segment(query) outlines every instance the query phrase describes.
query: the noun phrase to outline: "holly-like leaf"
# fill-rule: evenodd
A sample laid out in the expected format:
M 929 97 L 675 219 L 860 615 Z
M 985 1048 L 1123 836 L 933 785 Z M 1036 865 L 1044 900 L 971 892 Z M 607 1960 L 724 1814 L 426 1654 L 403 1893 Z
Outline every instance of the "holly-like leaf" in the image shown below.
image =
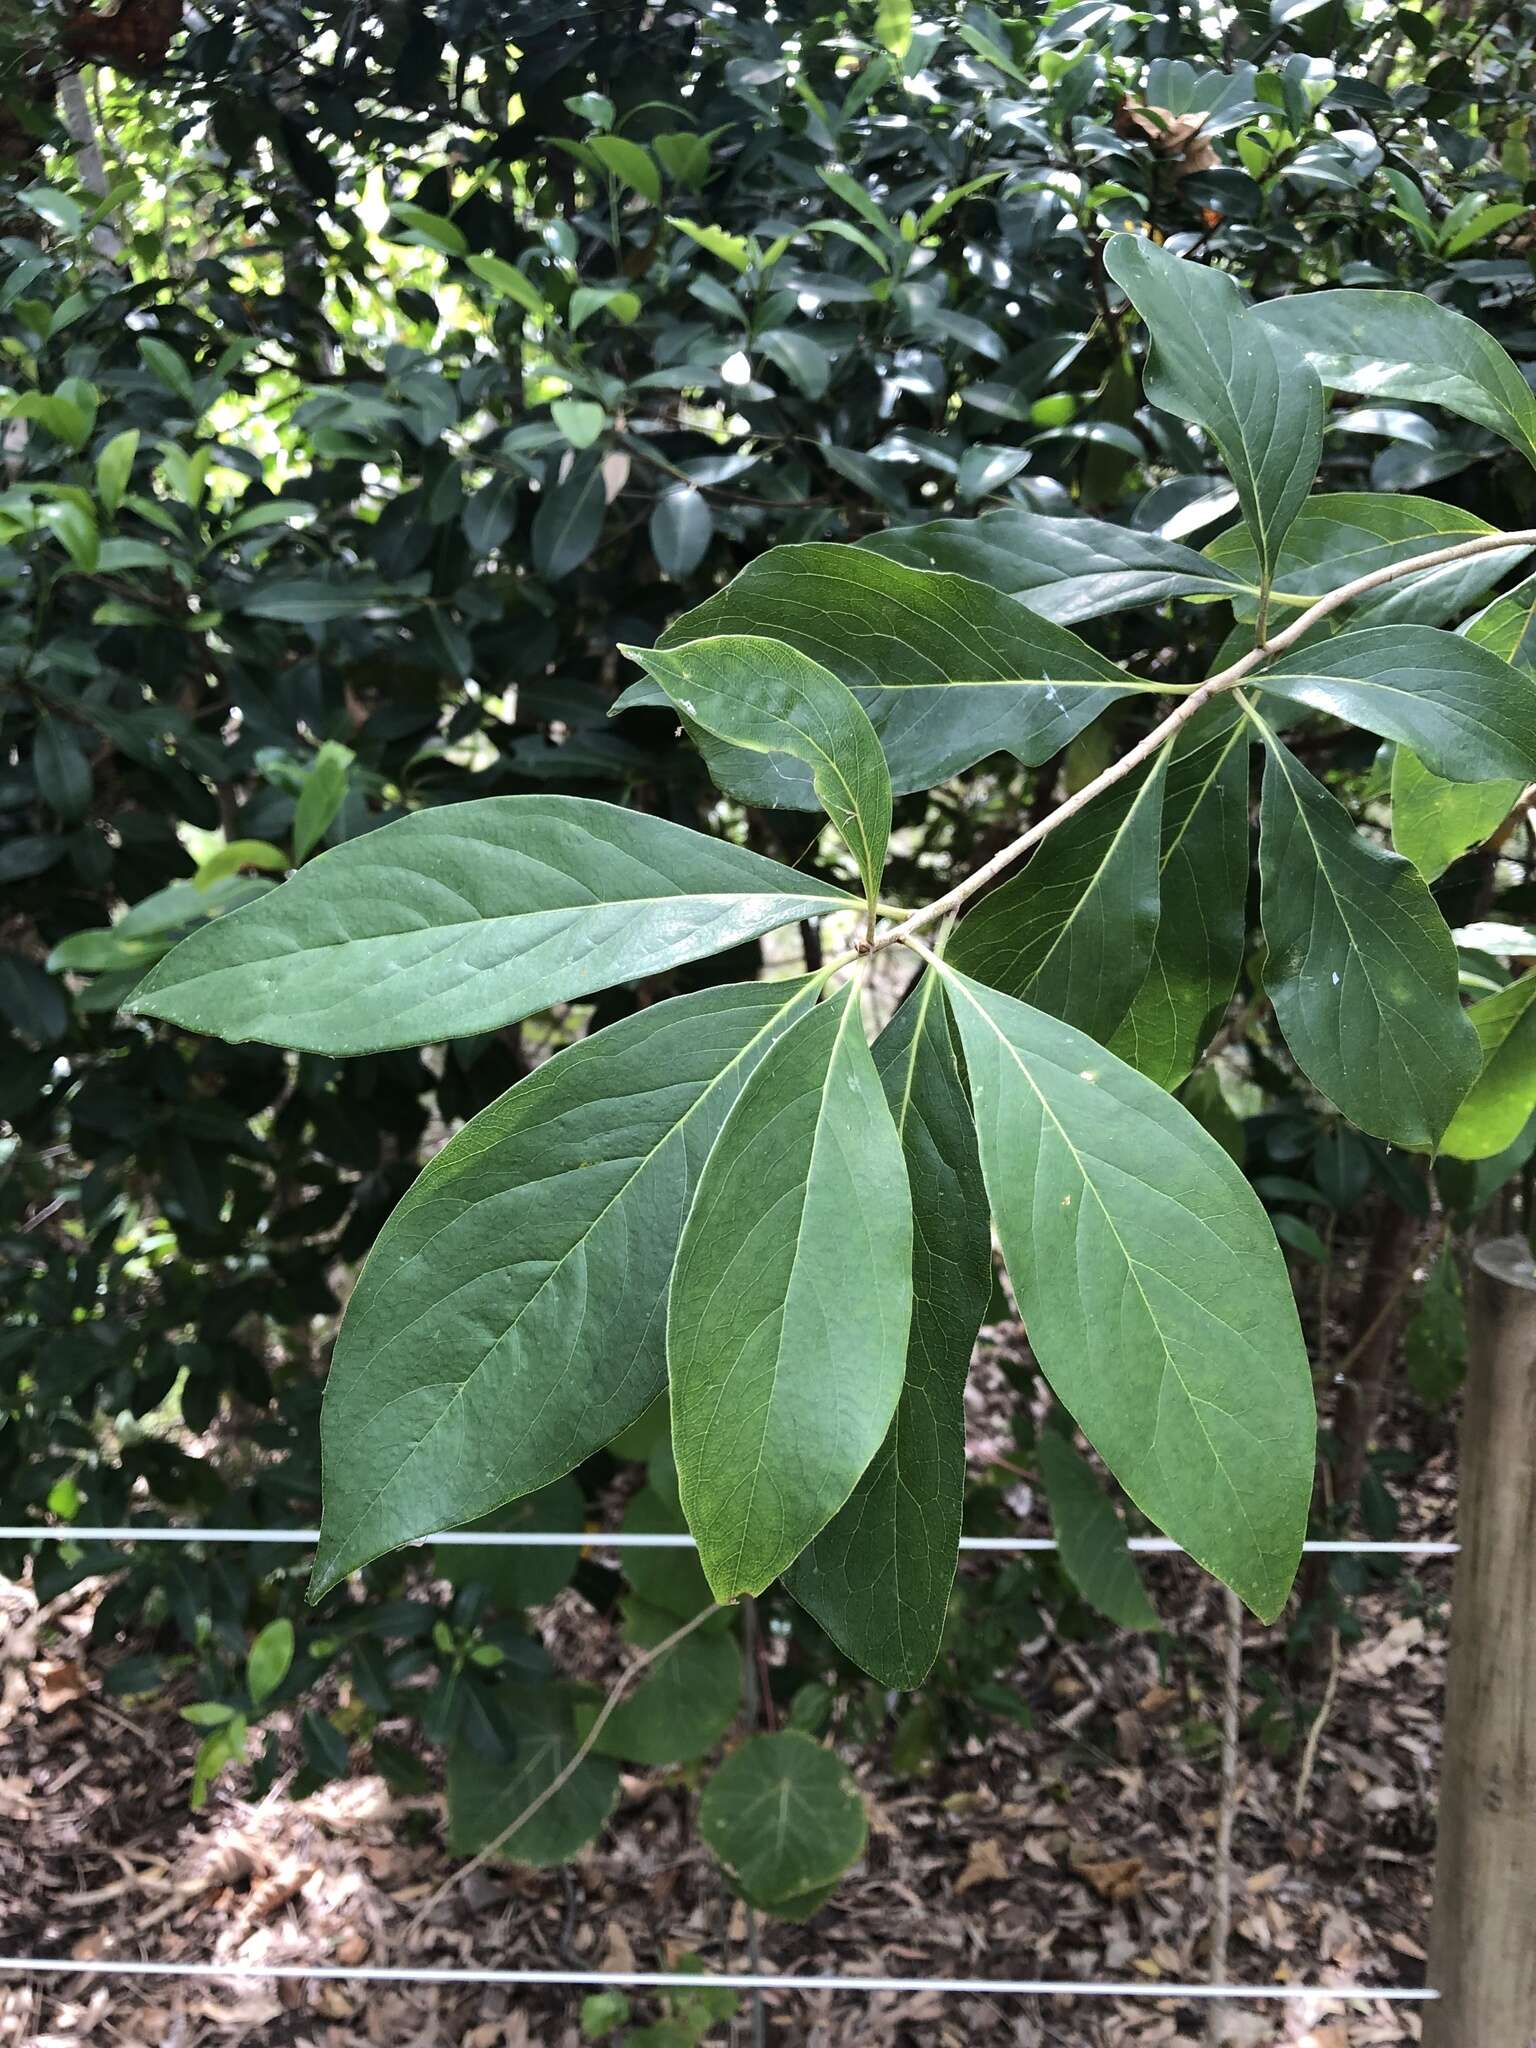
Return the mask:
M 862 1855 L 869 1827 L 859 1789 L 837 1756 L 800 1732 L 788 1730 L 750 1739 L 732 1754 L 704 1787 L 699 1810 L 700 1832 L 746 1898 L 765 1910 L 797 1918 Z
M 1249 730 L 1236 704 L 1220 697 L 1180 730 L 1169 764 L 1163 806 L 1159 918 L 1149 966 L 1125 1016 L 1109 1043 L 1111 1050 L 1161 1086 L 1172 1090 L 1187 1076 L 1230 1002 L 1244 956 L 1249 869 L 1248 770 Z
M 731 784 L 732 764 L 743 752 L 809 768 L 816 796 L 854 855 L 870 904 L 876 902 L 891 828 L 892 790 L 880 742 L 863 707 L 838 677 L 786 643 L 757 636 L 727 636 L 690 642 L 675 649 L 620 649 L 661 686 L 699 742 L 717 785 L 729 794 L 744 795 Z M 710 741 L 726 742 L 722 751 Z
M 1227 274 L 1174 256 L 1140 235 L 1116 234 L 1107 243 L 1105 265 L 1145 320 L 1153 346 L 1145 378 L 1146 394 L 1153 404 L 1205 428 L 1217 445 L 1237 492 L 1265 582 L 1272 580 L 1285 536 L 1311 489 L 1321 456 L 1324 405 L 1321 383 L 1301 352 L 1264 324 Z
M 1124 1018 L 1147 973 L 1159 920 L 1163 797 L 1168 755 L 1166 747 L 1145 772 L 1106 791 L 1047 838 L 1022 871 L 993 891 L 958 925 L 947 956 L 964 973 L 1066 1020 L 1106 1044 Z
M 1301 352 L 1325 385 L 1376 398 L 1400 399 L 1414 405 L 1435 404 L 1486 427 L 1536 462 L 1536 397 L 1505 350 L 1476 322 L 1421 293 L 1352 289 L 1303 294 L 1269 301 L 1257 310 L 1259 318 Z
M 749 851 L 646 815 L 580 797 L 518 796 L 482 799 L 414 814 L 321 854 L 274 892 L 184 939 L 137 987 L 129 1008 L 237 1042 L 250 1039 L 334 1055 L 369 1052 L 488 1031 L 561 1001 L 723 950 L 788 922 L 852 904 L 846 893 Z
M 873 1055 L 902 1143 L 914 1207 L 913 1309 L 902 1394 L 884 1441 L 850 1497 L 786 1575 L 787 1587 L 845 1652 L 883 1685 L 908 1689 L 922 1683 L 938 1654 L 956 1562 L 964 1486 L 964 1392 L 972 1349 L 991 1296 L 992 1270 L 986 1203 L 968 1097 L 958 1068 L 942 985 L 931 973 L 923 978 L 876 1042 Z
M 1432 773 L 1409 747 L 1399 745 L 1394 752 L 1391 785 L 1393 847 L 1416 867 L 1427 883 L 1437 880 L 1455 861 L 1490 838 L 1508 816 L 1524 786 L 1522 778 L 1480 783 L 1448 780 Z
M 1422 879 L 1410 863 L 1377 847 L 1357 832 L 1346 810 L 1260 722 L 1267 753 L 1261 812 L 1261 914 L 1267 949 L 1263 980 L 1287 1045 L 1308 1078 L 1359 1128 L 1390 1142 L 1413 1148 L 1434 1148 L 1478 1071 L 1477 1037 L 1459 1004 L 1455 944 Z
M 1536 973 L 1527 973 L 1503 989 L 1473 1006 L 1468 1014 L 1481 1048 L 1482 1067 L 1443 1135 L 1441 1150 L 1453 1158 L 1477 1160 L 1495 1156 L 1514 1142 L 1536 1109 Z
M 857 993 L 849 988 L 797 1021 L 772 1048 L 743 1088 L 709 1156 L 683 1233 L 669 1300 L 667 1350 L 680 1499 L 716 1599 L 763 1591 L 841 1508 L 883 1441 L 901 1390 L 912 1305 L 912 1210 L 901 1143 L 862 1030 Z
M 1258 681 L 1263 690 L 1309 706 L 1411 747 L 1435 774 L 1464 783 L 1536 775 L 1536 679 L 1465 636 L 1412 625 L 1364 627 L 1298 649 L 1264 669 Z
M 653 1005 L 561 1051 L 470 1121 L 442 1149 L 390 1216 L 356 1286 L 338 1337 L 323 1408 L 324 1498 L 314 1595 L 387 1549 L 433 1530 L 455 1527 L 560 1478 L 640 1415 L 665 1384 L 664 1309 L 674 1253 L 709 1149 L 742 1085 L 773 1042 L 814 999 L 816 981 L 727 985 Z
M 728 586 L 669 627 L 659 645 L 668 651 L 714 635 L 760 635 L 788 643 L 836 675 L 859 698 L 880 739 L 896 794 L 926 788 L 1000 749 L 1031 765 L 1050 758 L 1112 702 L 1144 687 L 1065 630 L 983 584 L 890 561 L 862 547 L 809 543 L 775 547 L 746 567 Z M 732 765 L 732 786 L 757 803 L 815 810 L 819 804 L 808 767 L 791 779 L 779 764 L 744 755 Z M 669 700 L 649 680 L 625 692 L 613 709 Z
M 944 967 L 962 1040 L 992 1213 L 1033 1351 L 1052 1387 L 1138 1507 L 1269 1621 L 1282 1607 L 1300 1555 L 1311 1491 L 1315 1426 L 1310 1373 L 1285 1264 L 1260 1201 L 1227 1154 L 1178 1103 L 1083 1033 Z
M 1230 599 L 1243 593 L 1245 580 L 1212 550 L 1203 555 L 1163 536 L 1095 519 L 1056 517 L 1005 506 L 970 519 L 949 518 L 890 530 L 859 542 L 860 546 L 912 567 L 955 573 L 980 581 L 1022 602 L 1039 615 L 1064 625 L 1179 597 Z
M 1120 1517 L 1086 1462 L 1064 1435 L 1051 1427 L 1040 1432 L 1037 1453 L 1062 1568 L 1082 1598 L 1116 1624 L 1127 1629 L 1156 1629 L 1160 1624 L 1126 1542 Z

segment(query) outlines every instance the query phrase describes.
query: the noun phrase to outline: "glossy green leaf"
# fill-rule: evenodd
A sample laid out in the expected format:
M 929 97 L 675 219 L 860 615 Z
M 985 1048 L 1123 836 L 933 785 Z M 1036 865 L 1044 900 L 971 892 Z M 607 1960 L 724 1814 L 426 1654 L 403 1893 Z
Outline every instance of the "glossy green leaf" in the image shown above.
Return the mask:
M 1536 973 L 1526 973 L 1507 987 L 1475 1004 L 1468 1014 L 1481 1048 L 1482 1067 L 1443 1135 L 1441 1149 L 1451 1157 L 1474 1160 L 1492 1157 L 1512 1145 L 1536 1109 Z
M 139 429 L 126 429 L 115 434 L 103 445 L 97 458 L 95 470 L 96 494 L 107 511 L 112 514 L 118 509 L 126 492 L 140 441 Z
M 600 453 L 589 452 L 578 457 L 562 480 L 547 486 L 541 495 L 531 530 L 533 564 L 541 575 L 558 581 L 582 564 L 595 548 L 602 532 L 606 507 L 606 489 Z
M 253 1640 L 247 1655 L 246 1676 L 248 1689 L 253 1706 L 259 1708 L 281 1685 L 292 1665 L 295 1649 L 295 1631 L 292 1621 L 286 1617 L 280 1617 L 264 1627 Z
M 413 814 L 325 852 L 270 894 L 183 940 L 142 982 L 128 1007 L 192 1029 L 338 1055 L 366 1052 L 489 1031 L 557 1002 L 724 950 L 775 927 L 852 903 L 843 892 L 756 854 L 650 816 L 579 797 L 516 796 L 482 799 Z
M 474 1118 L 442 1148 L 389 1218 L 353 1294 L 337 1342 L 323 1408 L 324 1511 L 315 1596 L 382 1551 L 436 1529 L 453 1528 L 562 1476 L 640 1415 L 665 1383 L 664 1308 L 674 1253 L 707 1153 L 743 1083 L 774 1040 L 814 998 L 815 982 L 732 984 L 653 1005 L 561 1051 Z
M 947 956 L 960 971 L 1061 1018 L 1106 1044 L 1123 1020 L 1147 973 L 1159 920 L 1163 798 L 1168 756 L 1165 748 L 1148 770 L 1109 789 L 1047 838 L 1022 870 L 987 895 L 956 927 Z
M 1268 1621 L 1281 1610 L 1298 1562 L 1312 1487 L 1314 1417 L 1310 1372 L 1286 1269 L 1264 1209 L 1230 1157 L 1177 1102 L 1078 1030 L 945 968 L 966 1059 L 992 1213 L 1032 1349 L 1051 1385 L 1135 1504 Z
M 1267 949 L 1264 983 L 1286 1042 L 1306 1076 L 1359 1128 L 1395 1144 L 1433 1148 L 1477 1073 L 1477 1038 L 1458 1001 L 1456 953 L 1450 934 L 1422 879 L 1410 863 L 1377 847 L 1357 832 L 1347 810 L 1261 725 L 1267 752 L 1261 811 L 1261 914 Z
M 869 1831 L 864 1806 L 856 1783 L 835 1754 L 796 1730 L 753 1737 L 735 1751 L 705 1785 L 699 1808 L 700 1832 L 745 1897 L 765 1910 L 794 1912 L 797 1903 L 826 1890 L 862 1855 Z
M 1049 1427 L 1038 1436 L 1037 1453 L 1061 1567 L 1084 1600 L 1116 1624 L 1127 1629 L 1156 1629 L 1160 1625 L 1126 1541 L 1120 1516 L 1085 1461 L 1062 1433 Z
M 839 1646 L 882 1685 L 907 1689 L 922 1683 L 938 1654 L 956 1562 L 965 1475 L 964 1393 L 972 1349 L 990 1299 L 993 1279 L 986 1203 L 968 1097 L 960 1075 L 941 983 L 926 974 L 875 1044 L 873 1057 L 901 1138 L 912 1198 L 914 1226 L 913 1305 L 905 1374 L 898 1406 L 883 1443 L 845 1504 L 786 1574 L 787 1587 Z
M 1464 628 L 1467 637 L 1513 665 L 1536 676 L 1536 577 L 1530 577 L 1498 599 Z
M 1276 601 L 1301 605 L 1374 572 L 1495 531 L 1486 521 L 1455 506 L 1405 494 L 1344 492 L 1310 497 L 1286 535 L 1275 570 Z M 1352 623 L 1440 625 L 1461 614 L 1530 552 L 1512 547 L 1390 582 L 1356 600 L 1341 616 Z M 1246 530 L 1236 526 L 1208 545 L 1205 558 L 1247 582 L 1257 582 L 1260 559 Z M 1239 611 L 1252 616 L 1251 599 Z
M 1391 779 L 1392 833 L 1395 850 L 1412 862 L 1427 883 L 1437 880 L 1455 861 L 1490 838 L 1509 815 L 1524 786 L 1522 778 L 1479 783 L 1449 780 L 1432 773 L 1410 748 L 1400 745 L 1395 750 Z
M 33 767 L 39 794 L 52 811 L 65 820 L 76 820 L 88 810 L 93 792 L 93 777 L 89 759 L 76 729 L 60 717 L 45 713 L 38 722 L 33 758 Z
M 661 183 L 659 169 L 648 151 L 635 142 L 613 135 L 594 135 L 588 139 L 586 146 L 608 172 L 653 205 L 659 205 L 661 200 Z
M 711 1586 L 722 1602 L 762 1590 L 789 1565 L 841 1507 L 882 1444 L 901 1390 L 912 1305 L 912 1211 L 901 1143 L 863 1032 L 856 991 L 848 988 L 797 1021 L 771 1048 L 742 1090 L 708 1159 L 684 1230 L 670 1295 L 666 1341 L 680 1498 Z
M 1464 636 L 1411 625 L 1364 627 L 1299 648 L 1264 669 L 1256 680 L 1264 691 L 1317 709 L 1412 748 L 1436 775 L 1463 782 L 1536 776 L 1536 679 Z
M 742 1707 L 742 1665 L 733 1631 L 699 1627 L 652 1664 L 610 1714 L 597 1740 L 596 1753 L 650 1768 L 690 1762 L 709 1754 L 725 1735 Z M 640 1649 L 652 1649 L 678 1629 L 677 1617 L 632 1598 L 626 1602 L 625 1640 Z M 580 1733 L 588 1732 L 597 1715 L 595 1706 L 577 1709 L 576 1724 Z
M 1000 749 L 1031 765 L 1049 758 L 1118 698 L 1141 687 L 1071 633 L 982 584 L 887 561 L 866 548 L 809 543 L 774 548 L 747 566 L 726 588 L 671 625 L 659 642 L 667 650 L 715 635 L 756 634 L 784 641 L 837 675 L 859 697 L 880 738 L 897 795 L 930 786 Z M 743 759 L 733 772 L 738 787 L 754 787 L 757 803 L 819 808 L 808 769 L 793 787 L 773 765 Z M 615 709 L 657 700 L 662 694 L 649 682 L 627 691 Z
M 701 491 L 683 484 L 658 497 L 649 522 L 649 536 L 658 564 L 668 576 L 680 580 L 693 573 L 705 557 L 714 531 L 713 514 Z
M 1147 970 L 1109 1048 L 1163 1088 L 1173 1089 L 1188 1075 L 1231 1000 L 1243 959 L 1250 858 L 1248 728 L 1234 702 L 1218 698 L 1179 733 L 1168 767 L 1163 806 L 1159 919 Z
M 1004 506 L 971 519 L 950 518 L 890 530 L 860 541 L 860 546 L 913 567 L 955 573 L 984 583 L 1020 601 L 1041 616 L 1066 624 L 1181 597 L 1233 597 L 1243 590 L 1242 578 L 1220 561 L 1157 535 L 1095 519 L 1055 517 Z
M 1263 322 L 1301 351 L 1325 385 L 1363 395 L 1437 405 L 1488 428 L 1536 461 L 1536 397 L 1512 360 L 1496 340 L 1472 320 L 1421 293 L 1348 289 L 1305 294 L 1271 300 L 1258 309 Z
M 449 1752 L 447 1771 L 448 1847 L 458 1857 L 486 1850 L 560 1776 L 579 1744 L 575 1713 L 602 1698 L 595 1688 L 574 1683 L 498 1687 L 493 1697 L 493 1722 L 504 1732 L 512 1761 L 499 1761 L 461 1742 Z M 593 1753 L 584 1758 L 569 1780 L 495 1852 L 495 1861 L 545 1867 L 568 1861 L 598 1833 L 618 1800 L 619 1768 L 613 1760 Z
M 1272 577 L 1285 536 L 1311 489 L 1321 457 L 1324 405 L 1321 384 L 1301 354 L 1261 321 L 1230 277 L 1208 266 L 1175 257 L 1142 236 L 1116 234 L 1106 244 L 1106 267 L 1145 320 L 1153 346 L 1144 384 L 1151 403 L 1205 428 L 1217 445 L 1236 488 L 1264 578 Z
M 325 741 L 306 776 L 295 807 L 293 838 L 295 864 L 301 863 L 326 834 L 345 801 L 350 767 L 354 757 L 352 751 L 336 741 Z
M 675 649 L 619 649 L 662 687 L 700 743 L 715 781 L 728 794 L 743 795 L 731 782 L 732 763 L 742 752 L 800 763 L 809 770 L 817 797 L 853 854 L 870 903 L 877 901 L 891 825 L 892 788 L 880 742 L 864 708 L 838 677 L 785 642 L 750 635 L 695 640 Z M 710 746 L 710 739 L 728 743 L 723 753 Z

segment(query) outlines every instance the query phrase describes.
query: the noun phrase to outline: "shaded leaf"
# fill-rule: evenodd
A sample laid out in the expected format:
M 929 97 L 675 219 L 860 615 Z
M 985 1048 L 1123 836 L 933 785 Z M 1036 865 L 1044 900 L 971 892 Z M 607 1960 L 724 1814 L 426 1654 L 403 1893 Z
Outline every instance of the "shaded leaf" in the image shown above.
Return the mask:
M 1154 1629 L 1161 1626 L 1126 1542 L 1120 1516 L 1083 1458 L 1061 1432 L 1048 1427 L 1039 1434 L 1037 1452 L 1061 1566 L 1080 1595 L 1100 1613 L 1127 1629 Z
M 700 1832 L 746 1898 L 766 1910 L 793 1912 L 797 1904 L 834 1883 L 863 1853 L 868 1831 L 864 1805 L 851 1775 L 832 1752 L 795 1730 L 753 1737 L 733 1753 L 705 1785 L 699 1808 Z

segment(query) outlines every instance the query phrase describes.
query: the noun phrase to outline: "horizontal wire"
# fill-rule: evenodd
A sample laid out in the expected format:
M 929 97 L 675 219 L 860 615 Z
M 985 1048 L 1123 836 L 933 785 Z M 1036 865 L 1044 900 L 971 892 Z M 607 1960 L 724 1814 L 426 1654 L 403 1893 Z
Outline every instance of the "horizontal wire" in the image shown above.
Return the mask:
M 229 1528 L 192 1528 L 149 1525 L 91 1526 L 0 1525 L 0 1540 L 91 1541 L 138 1541 L 315 1545 L 321 1532 L 313 1529 L 278 1530 Z M 603 1549 L 696 1549 L 695 1539 L 687 1533 L 563 1532 L 503 1532 L 447 1531 L 410 1539 L 412 1545 L 447 1543 L 469 1547 L 573 1547 Z M 1458 1554 L 1459 1544 L 1439 1541 L 1397 1542 L 1306 1541 L 1301 1548 L 1307 1554 L 1371 1554 L 1447 1556 Z M 960 1537 L 961 1552 L 1054 1552 L 1059 1548 L 1055 1539 L 1020 1537 Z M 1152 1554 L 1189 1555 L 1183 1546 L 1163 1537 L 1131 1537 L 1126 1542 L 1131 1551 Z
M 732 1973 L 570 1971 L 452 1967 L 421 1969 L 383 1965 L 231 1964 L 0 1956 L 0 1972 L 298 1980 L 313 1979 L 428 1984 L 534 1985 L 649 1989 L 884 1992 L 1198 2000 L 1375 2000 L 1430 2003 L 1441 1996 L 1436 1990 L 1356 1985 L 1281 1985 L 1257 1986 L 1162 1983 L 1145 1980 L 1123 1983 L 1041 1979 L 980 1979 Z

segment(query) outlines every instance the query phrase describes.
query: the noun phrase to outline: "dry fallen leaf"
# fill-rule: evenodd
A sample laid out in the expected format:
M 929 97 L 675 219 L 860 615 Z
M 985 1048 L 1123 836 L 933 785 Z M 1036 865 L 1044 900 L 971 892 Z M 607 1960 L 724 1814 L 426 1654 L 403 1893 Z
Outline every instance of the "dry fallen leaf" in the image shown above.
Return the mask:
M 954 1891 L 957 1896 L 980 1884 L 1006 1880 L 1009 1874 L 999 1841 L 992 1836 L 972 1842 L 965 1867 L 955 1884 Z
M 43 1659 L 34 1668 L 37 1687 L 37 1702 L 40 1712 L 46 1715 L 54 1713 L 85 1695 L 87 1688 L 86 1677 L 80 1665 L 74 1661 L 61 1659 Z

